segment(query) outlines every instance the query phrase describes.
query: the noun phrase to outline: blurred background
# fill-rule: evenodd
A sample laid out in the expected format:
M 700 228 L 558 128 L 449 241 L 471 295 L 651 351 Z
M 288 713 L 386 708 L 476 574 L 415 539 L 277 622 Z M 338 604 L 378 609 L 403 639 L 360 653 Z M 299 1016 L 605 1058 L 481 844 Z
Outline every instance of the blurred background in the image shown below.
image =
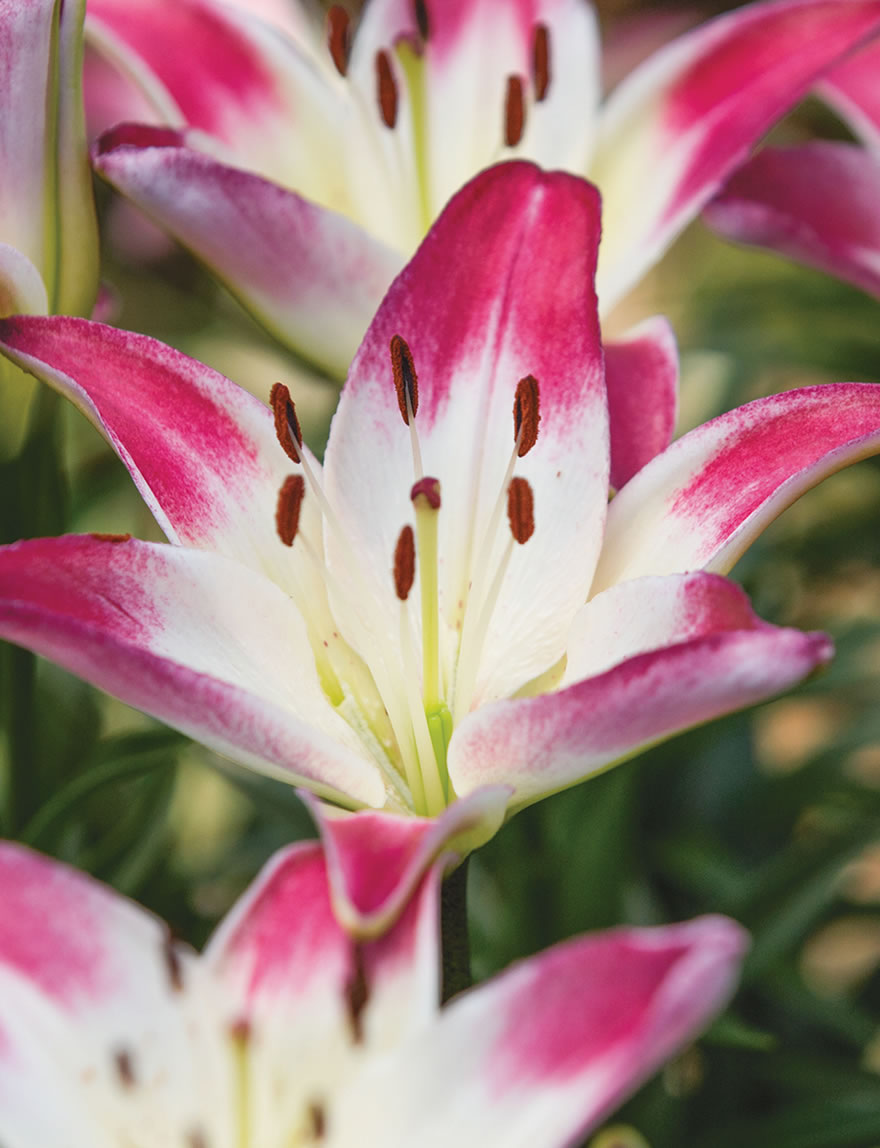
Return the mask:
M 518 816 L 470 862 L 469 903 L 476 978 L 574 933 L 621 923 L 652 924 L 720 910 L 751 928 L 755 940 L 742 987 L 728 1015 L 625 1108 L 596 1148 L 740 1148 L 877 1148 L 880 1132 L 880 462 L 871 459 L 828 480 L 784 514 L 733 572 L 769 622 L 830 632 L 839 652 L 829 671 L 782 699 L 693 732 Z M 0 647 L 0 826 L 2 832 L 86 869 L 157 911 L 183 937 L 198 946 L 274 849 L 314 829 L 289 788 L 246 773 L 18 648 Z M 830 380 L 880 381 L 880 300 L 769 255 L 727 247 L 698 222 L 683 237 L 630 303 L 631 318 L 665 312 L 678 332 L 682 358 L 682 405 L 679 432 L 759 395 Z M 276 378 L 291 384 L 309 444 L 321 451 L 338 392 L 275 346 L 187 256 L 130 223 L 122 236 L 106 188 L 99 189 L 106 239 L 106 277 L 116 297 L 116 324 L 152 334 L 207 362 L 264 398 Z M 47 392 L 3 375 L 0 385 L 0 537 L 4 540 L 69 531 L 130 532 L 142 538 L 161 538 L 119 462 L 77 411 Z M 600 3 L 609 86 L 656 45 L 723 6 L 606 2 Z M 840 123 L 818 103 L 807 102 L 773 133 L 775 138 L 848 137 Z

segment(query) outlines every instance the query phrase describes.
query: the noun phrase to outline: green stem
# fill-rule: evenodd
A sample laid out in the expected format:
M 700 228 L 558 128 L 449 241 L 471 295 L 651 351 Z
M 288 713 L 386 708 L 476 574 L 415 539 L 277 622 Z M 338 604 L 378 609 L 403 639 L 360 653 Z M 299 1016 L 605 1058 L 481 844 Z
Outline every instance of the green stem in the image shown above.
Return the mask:
M 468 860 L 467 858 L 444 880 L 441 891 L 442 994 L 443 1003 L 458 993 L 470 987 L 472 983 L 467 908 L 467 886 Z

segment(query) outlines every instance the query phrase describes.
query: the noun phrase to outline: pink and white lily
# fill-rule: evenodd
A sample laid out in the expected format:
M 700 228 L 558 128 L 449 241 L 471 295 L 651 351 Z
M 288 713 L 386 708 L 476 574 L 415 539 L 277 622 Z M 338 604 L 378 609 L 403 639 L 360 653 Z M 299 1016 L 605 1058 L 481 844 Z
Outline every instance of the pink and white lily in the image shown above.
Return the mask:
M 0 0 L 0 267 L 0 314 L 62 312 L 76 314 L 89 314 L 97 293 L 98 243 L 83 117 L 81 78 L 85 0 Z
M 341 378 L 383 294 L 452 194 L 478 171 L 502 159 L 525 158 L 592 179 L 603 193 L 603 242 L 598 273 L 598 294 L 606 314 L 657 260 L 769 127 L 839 58 L 880 30 L 880 0 L 772 0 L 728 14 L 674 40 L 635 70 L 604 104 L 600 102 L 598 37 L 594 13 L 584 0 L 371 0 L 353 36 L 340 6 L 335 6 L 319 40 L 304 17 L 300 33 L 286 36 L 241 11 L 209 0 L 89 0 L 89 26 L 95 44 L 137 85 L 163 127 L 122 126 L 103 137 L 94 160 L 96 171 L 196 254 L 281 341 Z
M 439 1009 L 438 875 L 430 873 L 392 931 L 374 943 L 354 943 L 331 914 L 323 856 L 317 844 L 300 844 L 276 854 L 215 933 L 201 957 L 171 938 L 166 927 L 149 913 L 81 873 L 11 843 L 0 843 L 0 1139 L 6 1148 L 308 1148 L 489 1146 L 559 1148 L 575 1143 L 713 1018 L 732 993 L 745 945 L 744 932 L 728 918 L 706 917 L 684 924 L 650 929 L 621 929 L 574 939 L 518 964 Z
M 819 87 L 819 93 L 841 116 L 861 141 L 861 145 L 819 140 L 796 146 L 764 150 L 737 172 L 717 198 L 708 205 L 704 217 L 715 230 L 733 241 L 770 248 L 795 260 L 830 273 L 880 297 L 880 44 L 874 43 L 832 70 Z
M 373 933 L 394 917 L 424 866 L 444 847 L 463 854 L 493 834 L 506 816 L 682 730 L 785 690 L 831 657 L 827 637 L 768 626 L 753 614 L 741 589 L 721 577 L 773 517 L 824 476 L 880 448 L 880 388 L 853 383 L 811 388 L 753 402 L 693 431 L 654 457 L 608 501 L 609 475 L 640 453 L 651 408 L 662 422 L 670 392 L 643 379 L 647 411 L 620 410 L 610 436 L 593 274 L 599 235 L 599 196 L 582 180 L 519 163 L 492 168 L 459 192 L 390 290 L 352 366 L 332 427 L 323 469 L 297 438 L 295 409 L 276 387 L 273 412 L 217 373 L 153 340 L 75 319 L 15 318 L 0 324 L 0 348 L 14 362 L 67 394 L 104 431 L 173 545 L 91 536 L 33 540 L 0 549 L 0 634 L 41 653 L 236 760 L 362 813 L 353 818 L 317 804 L 338 882 L 339 915 L 354 928 Z M 394 823 L 398 862 L 380 896 L 358 883 Z M 620 382 L 667 367 L 633 345 L 631 360 L 616 359 Z

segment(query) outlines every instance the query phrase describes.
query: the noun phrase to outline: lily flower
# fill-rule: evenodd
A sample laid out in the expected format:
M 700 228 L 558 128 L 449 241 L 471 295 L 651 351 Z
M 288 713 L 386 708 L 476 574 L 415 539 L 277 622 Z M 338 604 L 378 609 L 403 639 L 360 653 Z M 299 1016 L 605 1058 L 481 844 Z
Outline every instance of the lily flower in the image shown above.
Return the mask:
M 351 368 L 332 426 L 323 469 L 300 440 L 294 404 L 282 384 L 274 388 L 272 410 L 219 374 L 154 340 L 74 318 L 13 318 L 0 324 L 0 349 L 15 363 L 67 394 L 110 440 L 172 545 L 88 535 L 26 541 L 0 549 L 0 635 L 25 645 L 241 763 L 304 787 L 359 815 L 341 817 L 319 802 L 342 919 L 366 934 L 386 927 L 433 856 L 446 847 L 463 854 L 491 836 L 506 817 L 677 732 L 784 691 L 831 657 L 827 637 L 767 625 L 753 614 L 741 589 L 721 577 L 781 509 L 824 476 L 880 448 L 880 387 L 829 384 L 756 401 L 687 434 L 647 464 L 608 503 L 609 473 L 639 453 L 643 428 L 665 415 L 666 389 L 644 386 L 655 406 L 622 414 L 610 438 L 593 274 L 600 230 L 598 194 L 580 179 L 517 162 L 489 169 L 456 195 L 384 301 Z M 398 839 L 397 864 L 377 902 L 374 883 L 361 888 L 373 847 L 385 848 L 391 824 Z M 635 349 L 628 369 L 653 379 L 651 358 Z M 371 820 L 378 808 L 399 815 Z
M 576 938 L 514 966 L 439 1008 L 438 873 L 429 873 L 392 932 L 372 943 L 354 943 L 332 916 L 321 846 L 301 843 L 276 854 L 223 922 L 200 957 L 170 936 L 163 922 L 82 873 L 9 842 L 0 845 L 0 1136 L 5 1148 L 239 1148 L 326 1147 L 438 1148 L 444 1145 L 564 1148 L 593 1128 L 660 1065 L 700 1032 L 731 996 L 745 946 L 745 934 L 733 921 L 717 916 L 654 929 L 621 929 Z
M 451 196 L 477 172 L 501 160 L 523 158 L 591 178 L 603 194 L 603 242 L 598 273 L 598 295 L 605 315 L 645 274 L 761 137 L 837 60 L 880 30 L 880 0 L 775 0 L 738 9 L 679 37 L 643 62 L 602 104 L 597 23 L 586 0 L 370 0 L 353 35 L 342 7 L 334 5 L 319 36 L 303 14 L 300 30 L 287 36 L 238 9 L 207 0 L 88 0 L 88 25 L 93 45 L 139 88 L 163 127 L 124 125 L 104 135 L 94 157 L 96 171 L 201 259 L 281 342 L 341 379 L 381 298 Z
M 766 247 L 808 265 L 830 273 L 880 298 L 880 44 L 871 44 L 834 69 L 820 85 L 819 94 L 837 111 L 859 140 L 860 144 L 816 140 L 797 146 L 764 150 L 738 171 L 704 213 L 708 223 L 724 237 L 737 242 Z
M 83 116 L 81 78 L 85 0 L 29 0 L 0 4 L 0 108 L 0 314 L 61 312 L 88 315 L 97 294 L 98 243 Z

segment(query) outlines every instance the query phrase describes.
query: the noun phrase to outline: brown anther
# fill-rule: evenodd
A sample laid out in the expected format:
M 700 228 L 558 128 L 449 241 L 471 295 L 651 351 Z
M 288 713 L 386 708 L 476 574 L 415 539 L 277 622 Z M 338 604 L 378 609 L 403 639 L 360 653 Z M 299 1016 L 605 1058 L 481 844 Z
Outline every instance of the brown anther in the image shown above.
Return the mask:
M 418 379 L 411 351 L 405 340 L 399 335 L 394 335 L 391 340 L 390 347 L 393 377 L 400 411 L 405 424 L 409 426 L 409 411 L 411 410 L 413 417 L 417 414 L 419 403 Z
M 534 532 L 535 527 L 534 514 L 534 498 L 531 486 L 526 479 L 518 476 L 512 479 L 508 488 L 508 500 L 507 511 L 511 532 L 515 541 L 521 545 L 528 541 Z
M 132 536 L 130 533 L 105 533 L 91 532 L 90 536 L 97 541 L 115 544 L 123 543 L 131 540 Z
M 519 76 L 512 75 L 508 77 L 505 104 L 505 143 L 507 147 L 512 148 L 516 146 L 522 138 L 525 124 L 525 111 L 523 85 L 522 80 Z
M 419 480 L 412 486 L 410 495 L 411 501 L 415 504 L 418 498 L 424 499 L 432 510 L 439 510 L 441 505 L 441 486 L 438 479 L 426 476 Z
M 169 933 L 164 942 L 162 948 L 162 956 L 171 988 L 175 992 L 181 992 L 184 986 L 183 971 L 183 964 L 174 939 Z
M 311 1133 L 312 1139 L 318 1141 L 324 1139 L 326 1132 L 326 1115 L 324 1106 L 320 1102 L 314 1101 L 308 1105 L 308 1116 L 311 1127 Z
M 549 29 L 546 25 L 539 23 L 534 27 L 533 54 L 533 75 L 536 101 L 541 102 L 545 98 L 551 82 L 550 61 L 550 34 Z
M 353 967 L 346 985 L 346 993 L 349 1017 L 352 1033 L 352 1038 L 355 1044 L 361 1044 L 364 1038 L 362 1014 L 369 1000 L 369 987 L 366 977 L 362 947 L 359 943 L 353 946 Z
M 415 546 L 414 533 L 411 526 L 405 525 L 401 531 L 395 548 L 393 573 L 396 595 L 402 601 L 406 601 L 413 585 L 415 572 Z
M 199 1128 L 188 1133 L 187 1138 L 187 1148 L 208 1148 L 208 1140 L 204 1133 Z
M 280 444 L 289 458 L 296 462 L 300 462 L 300 449 L 302 445 L 302 435 L 294 404 L 287 387 L 279 382 L 273 385 L 270 394 L 270 404 L 273 409 L 276 435 Z
M 521 379 L 517 385 L 513 410 L 514 422 L 514 438 L 519 442 L 517 453 L 519 457 L 523 457 L 530 451 L 537 441 L 540 418 L 539 384 L 532 374 Z
M 392 130 L 395 126 L 397 117 L 398 95 L 389 57 L 387 52 L 381 50 L 376 54 L 375 62 L 378 101 L 382 119 L 386 126 Z
M 430 26 L 426 0 L 414 0 L 414 6 L 415 16 L 420 36 L 424 43 L 428 40 L 430 32 Z
M 305 492 L 305 481 L 302 475 L 291 475 L 286 478 L 279 492 L 276 510 L 276 531 L 282 543 L 288 547 L 292 546 L 298 532 L 300 514 Z
M 136 1081 L 132 1058 L 130 1052 L 124 1049 L 120 1049 L 115 1052 L 113 1058 L 116 1071 L 119 1081 L 125 1088 L 129 1088 L 133 1087 Z
M 327 41 L 330 54 L 337 71 L 344 78 L 347 74 L 350 48 L 350 22 L 348 12 L 339 5 L 333 4 L 327 14 Z

